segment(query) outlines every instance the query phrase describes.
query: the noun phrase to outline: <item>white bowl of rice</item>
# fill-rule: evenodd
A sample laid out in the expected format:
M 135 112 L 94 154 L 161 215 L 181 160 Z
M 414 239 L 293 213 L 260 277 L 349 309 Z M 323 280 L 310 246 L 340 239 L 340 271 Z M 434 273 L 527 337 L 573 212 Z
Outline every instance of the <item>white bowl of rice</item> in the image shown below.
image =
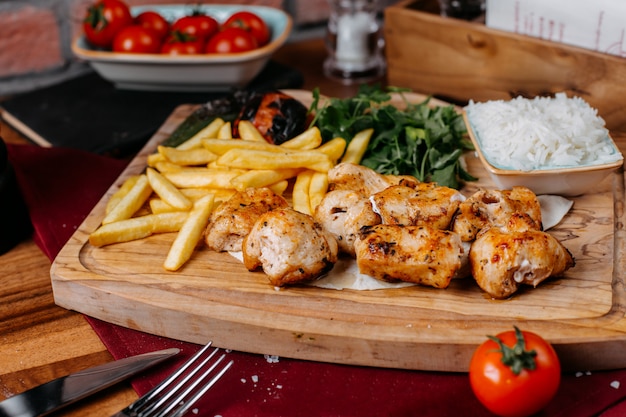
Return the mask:
M 623 156 L 611 138 L 603 120 L 591 106 L 579 97 L 568 98 L 565 93 L 558 93 L 553 97 L 539 97 L 532 99 L 518 97 L 511 100 L 495 100 L 478 103 L 471 101 L 464 109 L 464 116 L 470 137 L 483 164 L 498 187 L 507 189 L 517 185 L 526 186 L 538 194 L 556 194 L 566 196 L 574 196 L 586 193 L 593 189 L 612 172 L 623 165 Z

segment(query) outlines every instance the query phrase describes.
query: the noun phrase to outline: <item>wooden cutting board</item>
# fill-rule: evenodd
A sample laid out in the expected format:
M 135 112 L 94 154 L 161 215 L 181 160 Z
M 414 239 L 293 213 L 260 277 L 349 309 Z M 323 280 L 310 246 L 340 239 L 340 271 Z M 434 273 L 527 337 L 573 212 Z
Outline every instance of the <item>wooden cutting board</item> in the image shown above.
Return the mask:
M 548 280 L 537 288 L 519 291 L 512 299 L 496 301 L 486 296 L 471 279 L 456 280 L 445 290 L 423 287 L 366 291 L 324 289 L 306 286 L 274 289 L 261 272 L 249 273 L 239 261 L 227 254 L 211 252 L 201 245 L 190 261 L 178 272 L 166 272 L 161 266 L 175 235 L 160 235 L 137 241 L 97 248 L 88 244 L 88 235 L 100 225 L 107 200 L 128 176 L 144 171 L 147 157 L 195 107 L 185 104 L 176 109 L 107 192 L 58 255 L 50 270 L 55 301 L 59 305 L 105 321 L 154 334 L 196 343 L 212 340 L 216 346 L 242 351 L 317 361 L 384 367 L 444 371 L 466 371 L 474 348 L 488 336 L 517 326 L 540 334 L 553 343 L 566 370 L 579 371 L 626 367 L 626 319 L 624 212 L 624 183 L 622 170 L 613 174 L 598 186 L 596 193 L 574 198 L 574 207 L 559 225 L 550 231 L 573 253 L 577 263 L 564 277 Z M 462 191 L 468 196 L 479 187 L 494 187 L 474 153 L 468 153 L 467 158 L 469 171 L 481 180 L 467 185 Z M 290 92 L 305 101 L 310 101 L 310 92 Z

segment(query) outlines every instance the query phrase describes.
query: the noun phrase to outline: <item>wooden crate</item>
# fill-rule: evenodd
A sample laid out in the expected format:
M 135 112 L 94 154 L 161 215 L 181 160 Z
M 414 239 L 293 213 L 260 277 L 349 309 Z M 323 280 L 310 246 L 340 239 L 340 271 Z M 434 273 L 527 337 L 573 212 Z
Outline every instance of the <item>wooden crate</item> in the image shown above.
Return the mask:
M 386 8 L 384 28 L 389 85 L 409 87 L 417 92 L 431 94 L 449 101 L 462 104 L 471 99 L 478 101 L 498 99 L 507 99 L 520 95 L 531 97 L 564 91 L 570 96 L 575 95 L 580 96 L 596 109 L 605 120 L 609 129 L 615 131 L 626 131 L 626 59 L 553 42 L 488 28 L 482 23 L 440 17 L 436 0 L 410 0 Z

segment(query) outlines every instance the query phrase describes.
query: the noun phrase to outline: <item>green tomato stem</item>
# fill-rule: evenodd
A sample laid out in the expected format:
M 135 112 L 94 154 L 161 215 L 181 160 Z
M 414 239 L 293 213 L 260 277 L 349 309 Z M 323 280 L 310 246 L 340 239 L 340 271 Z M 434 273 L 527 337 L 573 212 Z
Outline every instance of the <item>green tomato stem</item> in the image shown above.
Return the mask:
M 499 338 L 492 336 L 487 336 L 492 340 L 498 344 L 502 356 L 501 360 L 504 365 L 508 366 L 515 375 L 519 375 L 523 369 L 532 370 L 536 370 L 536 363 L 535 358 L 537 354 L 535 350 L 526 351 L 525 340 L 523 334 L 518 327 L 514 326 L 516 335 L 516 343 L 514 346 L 510 347 L 504 344 Z

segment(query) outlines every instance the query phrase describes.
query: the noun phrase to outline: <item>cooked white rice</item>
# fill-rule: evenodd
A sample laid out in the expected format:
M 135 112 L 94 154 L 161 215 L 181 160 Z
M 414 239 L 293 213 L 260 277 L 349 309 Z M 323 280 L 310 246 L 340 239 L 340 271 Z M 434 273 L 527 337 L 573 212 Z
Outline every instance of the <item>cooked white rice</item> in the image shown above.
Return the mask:
M 490 163 L 497 167 L 528 171 L 532 170 L 582 166 L 592 164 L 613 162 L 621 158 L 621 154 L 612 146 L 604 121 L 593 108 L 580 97 L 568 98 L 565 93 L 557 93 L 554 98 L 542 97 L 527 99 L 520 97 L 507 101 L 497 100 L 478 103 L 472 101 L 465 107 L 472 128 L 481 146 L 481 150 Z

